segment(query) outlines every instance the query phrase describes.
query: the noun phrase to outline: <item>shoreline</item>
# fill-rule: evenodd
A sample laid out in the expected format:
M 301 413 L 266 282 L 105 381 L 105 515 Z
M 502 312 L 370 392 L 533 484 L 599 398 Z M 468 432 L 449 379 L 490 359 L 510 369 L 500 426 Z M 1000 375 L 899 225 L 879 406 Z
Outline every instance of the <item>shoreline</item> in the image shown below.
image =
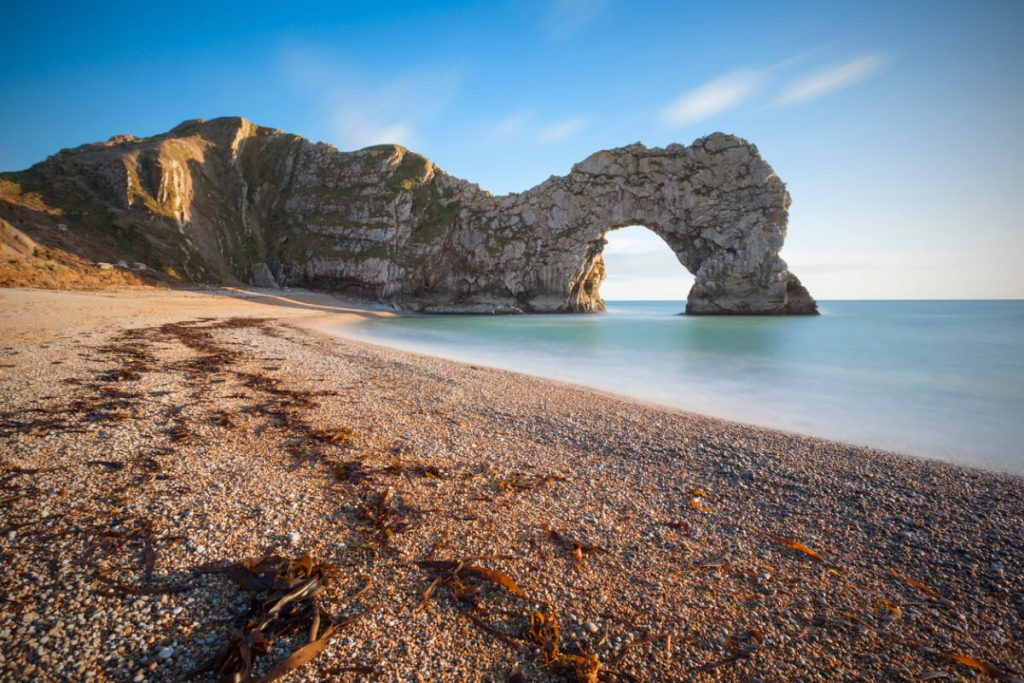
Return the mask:
M 422 359 L 436 359 L 467 367 L 515 375 L 560 386 L 567 390 L 590 392 L 609 400 L 633 404 L 651 410 L 721 422 L 736 428 L 744 428 L 773 431 L 790 437 L 823 442 L 849 449 L 875 453 L 897 458 L 951 466 L 969 471 L 1014 477 L 1024 479 L 1024 473 L 1015 472 L 959 462 L 934 456 L 922 455 L 860 443 L 748 421 L 741 418 L 701 411 L 641 397 L 637 395 L 575 381 L 478 361 L 461 360 L 448 356 L 389 344 L 384 341 L 343 334 L 348 322 L 342 325 L 339 332 L 330 331 L 333 324 L 329 319 L 309 324 L 300 324 L 304 329 L 330 337 L 380 347 Z
M 619 382 L 581 376 L 580 368 L 569 365 L 556 367 L 551 365 L 551 359 L 528 354 L 526 361 L 519 363 L 508 362 L 494 353 L 473 353 L 472 341 L 461 349 L 453 339 L 425 343 L 404 338 L 400 326 L 398 334 L 373 324 L 365 331 L 345 325 L 338 328 L 336 336 L 430 357 L 442 358 L 454 362 L 519 373 L 532 377 L 562 383 L 660 409 L 727 421 L 733 423 L 837 443 L 849 447 L 880 451 L 914 459 L 945 463 L 982 471 L 1024 476 L 1024 466 L 1011 460 L 1001 460 L 994 455 L 1000 451 L 996 446 L 974 450 L 957 441 L 946 442 L 944 451 L 938 438 L 928 440 L 933 447 L 914 438 L 905 438 L 897 427 L 879 430 L 850 429 L 840 421 L 802 421 L 783 418 L 779 412 L 759 410 L 751 401 L 737 406 L 717 396 L 717 402 L 705 400 L 694 406 L 695 401 L 675 400 L 662 389 L 659 394 L 646 384 L 640 385 L 649 392 L 645 395 L 640 386 L 624 386 Z M 432 316 L 417 313 L 396 312 L 394 317 L 427 318 Z M 845 418 L 847 425 L 871 416 L 849 416 Z M 321 329 L 331 334 L 330 324 L 327 320 Z
M 84 677 L 88 671 L 117 680 L 174 680 L 222 646 L 253 595 L 232 583 L 223 569 L 269 552 L 332 563 L 337 574 L 318 600 L 336 617 L 376 610 L 343 627 L 318 656 L 287 680 L 310 680 L 343 675 L 354 680 L 506 680 L 517 669 L 529 680 L 567 680 L 541 657 L 528 629 L 533 611 L 559 618 L 563 653 L 596 656 L 600 667 L 642 680 L 854 679 L 916 680 L 925 675 L 972 676 L 966 656 L 1012 678 L 1024 665 L 1024 549 L 1024 480 L 1019 476 L 895 454 L 714 418 L 574 384 L 403 351 L 324 332 L 322 326 L 391 312 L 360 309 L 322 294 L 130 290 L 95 292 L 0 291 L 5 407 L 2 473 L 0 555 L 0 668 L 6 676 Z M 514 580 L 524 597 L 497 583 L 464 581 L 474 592 L 459 599 L 447 580 L 415 562 L 467 558 Z M 268 667 L 302 643 L 283 637 L 265 659 Z M 351 603 L 363 576 L 373 585 Z

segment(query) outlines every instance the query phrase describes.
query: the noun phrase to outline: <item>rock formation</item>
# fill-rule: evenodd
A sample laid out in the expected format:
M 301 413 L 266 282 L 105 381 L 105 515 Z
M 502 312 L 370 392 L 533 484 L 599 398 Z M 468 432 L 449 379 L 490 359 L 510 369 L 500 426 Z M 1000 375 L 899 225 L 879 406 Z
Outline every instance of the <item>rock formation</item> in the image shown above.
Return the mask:
M 704 314 L 815 314 L 816 303 L 778 255 L 785 236 L 789 197 L 782 183 L 752 144 L 718 132 L 686 146 L 647 148 L 640 144 L 595 153 L 560 177 L 553 177 L 526 192 L 495 196 L 466 181 L 448 175 L 425 158 L 396 145 L 381 145 L 347 153 L 238 118 L 185 122 L 166 134 L 142 139 L 126 136 L 61 152 L 23 172 L 0 174 L 0 216 L 34 237 L 62 248 L 73 238 L 98 259 L 139 261 L 188 281 L 300 286 L 334 291 L 427 312 L 583 312 L 603 310 L 599 289 L 605 274 L 602 252 L 608 230 L 642 224 L 662 237 L 695 278 L 686 312 Z M 48 230 L 59 219 L 65 230 Z

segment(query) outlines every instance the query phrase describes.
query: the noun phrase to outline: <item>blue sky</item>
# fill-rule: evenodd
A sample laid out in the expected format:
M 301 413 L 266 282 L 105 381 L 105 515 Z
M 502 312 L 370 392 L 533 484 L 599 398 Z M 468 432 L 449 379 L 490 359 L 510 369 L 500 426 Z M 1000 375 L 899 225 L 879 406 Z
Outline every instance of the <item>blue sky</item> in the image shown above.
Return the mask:
M 740 135 L 757 144 L 794 196 L 784 257 L 818 298 L 1024 298 L 1024 128 L 1024 2 L 748 2 L 640 3 L 621 0 L 554 0 L 549 2 L 421 3 L 156 4 L 20 3 L 5 9 L 0 31 L 0 170 L 21 169 L 59 149 L 124 133 L 153 135 L 189 118 L 236 115 L 348 149 L 384 141 L 399 142 L 425 154 L 447 170 L 497 193 L 527 189 L 597 150 L 639 141 L 653 145 L 690 141 L 716 129 Z M 605 298 L 683 298 L 688 277 L 657 237 L 639 229 L 611 233 Z

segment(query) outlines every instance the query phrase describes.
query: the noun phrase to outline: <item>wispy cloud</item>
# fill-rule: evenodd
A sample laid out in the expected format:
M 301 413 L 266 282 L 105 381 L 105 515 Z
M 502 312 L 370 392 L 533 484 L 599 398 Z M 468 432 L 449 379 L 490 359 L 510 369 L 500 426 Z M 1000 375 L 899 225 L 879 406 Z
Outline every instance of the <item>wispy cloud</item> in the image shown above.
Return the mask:
M 456 92 L 461 79 L 461 69 L 426 69 L 394 74 L 386 78 L 375 78 L 333 54 L 309 45 L 287 45 L 278 54 L 278 66 L 285 78 L 302 91 L 322 110 L 329 141 L 343 148 L 350 149 L 385 143 L 394 143 L 406 145 L 422 144 L 419 127 L 443 111 Z
M 885 59 L 877 54 L 868 54 L 830 67 L 813 72 L 797 80 L 784 89 L 774 103 L 780 105 L 802 103 L 850 86 L 869 77 L 881 69 L 885 63 Z
M 577 31 L 600 15 L 609 3 L 608 0 L 552 0 L 549 4 L 541 19 L 541 28 L 549 37 L 557 39 L 563 38 Z
M 560 121 L 542 128 L 538 133 L 535 140 L 540 143 L 547 144 L 561 141 L 573 135 L 583 129 L 588 121 L 582 117 L 575 117 Z
M 761 88 L 765 80 L 764 72 L 746 70 L 731 73 L 716 79 L 682 95 L 662 109 L 660 117 L 665 124 L 672 126 L 680 126 L 706 119 L 710 117 L 733 108 L 754 96 Z
M 738 70 L 719 77 L 681 95 L 660 110 L 660 119 L 665 125 L 676 127 L 702 121 L 735 108 L 769 90 L 769 86 L 780 77 L 778 73 L 791 70 L 793 66 L 807 61 L 828 46 L 823 46 L 793 56 L 762 68 Z M 887 63 L 881 55 L 869 53 L 842 63 L 810 72 L 789 84 L 769 103 L 773 105 L 789 105 L 802 103 L 847 87 L 872 76 Z

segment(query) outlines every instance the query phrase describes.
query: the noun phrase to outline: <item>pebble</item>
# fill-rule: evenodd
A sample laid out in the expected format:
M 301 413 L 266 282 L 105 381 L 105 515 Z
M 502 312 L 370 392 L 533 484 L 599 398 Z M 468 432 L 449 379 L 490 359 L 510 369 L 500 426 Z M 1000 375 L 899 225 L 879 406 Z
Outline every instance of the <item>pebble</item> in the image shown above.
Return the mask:
M 40 492 L 4 510 L 14 524 L 36 521 L 45 507 L 54 518 L 0 537 L 6 571 L 0 573 L 0 594 L 20 607 L 0 612 L 0 680 L 29 679 L 41 670 L 56 680 L 166 680 L 217 651 L 254 596 L 218 573 L 193 574 L 207 559 L 229 562 L 273 552 L 294 557 L 303 538 L 312 556 L 339 568 L 322 601 L 333 614 L 346 614 L 364 575 L 375 579 L 366 599 L 380 610 L 353 623 L 295 678 L 326 680 L 333 666 L 382 663 L 379 680 L 400 680 L 398 671 L 419 672 L 423 680 L 472 680 L 479 671 L 507 672 L 512 664 L 506 647 L 467 625 L 446 586 L 438 586 L 428 610 L 409 616 L 430 578 L 412 563 L 422 558 L 488 557 L 478 563 L 510 574 L 537 604 L 527 605 L 488 585 L 479 592 L 489 623 L 507 632 L 521 629 L 531 610 L 549 606 L 559 617 L 566 652 L 584 640 L 606 665 L 628 643 L 636 644 L 615 667 L 649 683 L 679 680 L 681 673 L 757 644 L 756 673 L 766 680 L 889 680 L 916 676 L 931 660 L 906 657 L 895 643 L 905 637 L 941 652 L 955 650 L 1021 669 L 1015 637 L 1024 627 L 1024 603 L 1015 580 L 1024 573 L 1024 553 L 1013 534 L 1023 523 L 1021 479 L 898 456 L 632 403 L 522 375 L 485 370 L 348 341 L 306 337 L 295 327 L 279 327 L 280 335 L 234 330 L 215 333 L 244 354 L 288 358 L 295 371 L 268 372 L 286 388 L 338 390 L 297 412 L 308 425 L 354 428 L 352 446 L 324 448 L 321 460 L 296 467 L 288 449 L 294 435 L 253 408 L 271 397 L 243 385 L 232 370 L 254 371 L 250 361 L 195 384 L 171 364 L 118 387 L 128 391 L 167 390 L 158 399 L 137 402 L 146 419 L 85 423 L 84 432 L 0 435 L 0 448 L 17 467 L 57 467 L 43 476 L 10 479 Z M 54 408 L 89 395 L 88 385 L 65 385 L 72 363 L 50 371 L 47 353 L 71 359 L 117 334 L 115 324 L 83 346 L 63 342 L 51 351 L 26 341 L 17 372 L 0 374 L 5 409 Z M 142 520 L 154 526 L 158 557 L 153 581 L 195 580 L 198 588 L 172 596 L 124 596 L 96 590 L 96 570 L 144 586 L 138 540 L 112 539 L 107 553 L 88 553 L 94 540 L 77 530 L 114 525 L 128 533 Z M 413 525 L 378 545 L 357 520 L 363 497 L 390 487 L 395 501 L 410 508 Z M 883 639 L 838 624 L 845 609 L 874 625 L 881 615 L 876 597 L 922 605 L 929 598 L 900 576 L 928 585 L 957 607 L 907 607 Z M 336 479 L 333 465 L 357 458 L 376 468 L 399 462 L 434 464 L 448 471 L 438 479 L 381 474 L 357 485 Z M 165 448 L 154 456 L 163 469 L 146 479 L 134 464 L 114 473 L 83 465 L 91 457 L 124 461 Z M 572 554 L 545 536 L 546 525 L 602 549 L 574 568 Z M 498 480 L 557 473 L 566 477 L 528 490 L 499 490 Z M 820 552 L 842 577 L 775 539 L 784 535 Z M 158 363 L 195 357 L 187 348 L 171 341 L 154 349 Z M 704 677 L 750 678 L 756 663 L 740 661 Z M 163 431 L 180 421 L 196 432 L 194 443 L 172 444 Z M 210 410 L 228 407 L 240 427 L 233 432 L 211 423 Z M 708 514 L 688 504 L 691 490 L 711 491 Z M 543 666 L 533 649 L 521 648 L 519 664 L 533 672 Z M 114 360 L 82 361 L 81 378 L 114 364 Z M 702 569 L 697 565 L 726 551 L 730 563 Z M 645 642 L 646 634 L 671 634 L 674 642 Z M 61 394 L 51 402 L 37 400 L 41 392 Z M 995 588 L 1012 591 L 1009 600 L 992 594 Z M 287 315 L 306 315 L 299 308 L 280 307 Z M 70 301 L 97 294 L 62 293 Z M 39 633 L 38 648 L 20 646 Z M 13 316 L 0 304 L 0 324 Z M 263 666 L 285 653 L 276 647 Z M 181 420 L 166 414 L 181 405 Z

